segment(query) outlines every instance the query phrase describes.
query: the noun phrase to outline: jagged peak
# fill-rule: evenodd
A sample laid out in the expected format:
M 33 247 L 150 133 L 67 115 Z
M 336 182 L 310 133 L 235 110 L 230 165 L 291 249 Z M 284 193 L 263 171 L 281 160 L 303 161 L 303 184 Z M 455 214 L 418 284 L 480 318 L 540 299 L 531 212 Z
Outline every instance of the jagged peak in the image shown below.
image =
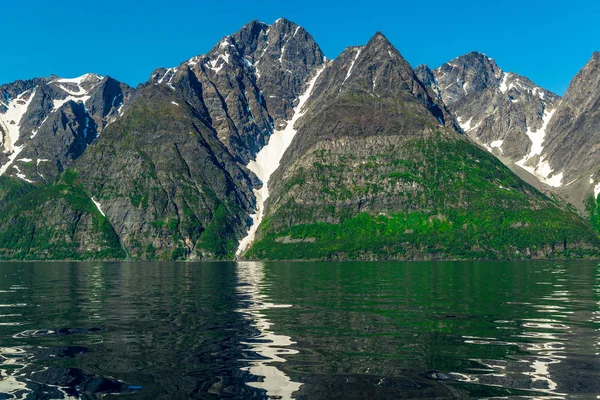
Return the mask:
M 375 47 L 388 46 L 395 49 L 396 50 L 389 40 L 388 39 L 381 31 L 377 31 L 370 39 L 368 42 L 365 46 L 365 48 Z
M 564 99 L 569 103 L 573 105 L 577 105 L 578 108 L 585 109 L 584 104 L 587 104 L 591 101 L 595 101 L 598 97 L 600 86 L 600 52 L 594 52 L 588 61 L 572 79 L 565 93 Z
M 433 70 L 426 64 L 421 64 L 414 68 L 415 72 L 421 71 L 428 74 L 433 76 Z
M 282 18 L 278 18 L 273 24 L 274 25 L 279 25 L 281 24 L 286 25 L 290 24 L 291 25 L 298 25 L 284 17 L 280 17 Z
M 50 82 L 53 83 L 74 83 L 79 84 L 85 82 L 90 82 L 95 81 L 97 82 L 105 79 L 105 77 L 94 73 L 86 73 L 86 74 L 73 78 L 63 78 L 57 77 Z
M 255 28 L 263 29 L 267 29 L 270 25 L 260 21 L 256 19 L 253 20 L 243 26 L 240 30 L 243 29 L 257 29 Z
M 454 68 L 460 65 L 464 67 L 472 65 L 474 63 L 480 64 L 490 68 L 498 72 L 502 71 L 494 59 L 481 52 L 477 51 L 471 51 L 471 52 L 461 55 L 443 64 L 435 70 L 440 70 L 444 68 Z M 497 72 L 496 75 L 500 75 Z

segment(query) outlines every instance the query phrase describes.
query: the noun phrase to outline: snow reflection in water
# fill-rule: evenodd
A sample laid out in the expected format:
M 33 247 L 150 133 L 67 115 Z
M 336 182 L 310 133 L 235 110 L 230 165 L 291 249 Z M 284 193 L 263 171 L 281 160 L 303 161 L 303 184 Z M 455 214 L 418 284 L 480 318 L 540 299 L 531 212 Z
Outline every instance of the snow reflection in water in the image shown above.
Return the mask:
M 32 355 L 23 348 L 16 348 L 0 347 L 0 367 L 4 373 L 0 381 L 0 393 L 10 397 L 0 397 L 10 399 L 23 399 L 38 398 L 38 393 L 27 385 L 32 381 L 24 371 L 32 362 Z M 46 384 L 47 388 L 55 390 L 60 399 L 71 400 L 77 400 L 78 397 L 70 396 L 64 388 L 57 385 Z M 48 368 L 43 368 L 37 372 L 44 372 Z
M 289 336 L 276 334 L 271 329 L 272 324 L 263 312 L 268 309 L 293 307 L 290 305 L 269 303 L 269 297 L 261 292 L 265 289 L 264 276 L 264 264 L 259 262 L 238 262 L 237 272 L 238 278 L 238 293 L 244 297 L 244 307 L 236 311 L 243 313 L 245 317 L 252 321 L 252 325 L 258 329 L 259 334 L 244 343 L 263 358 L 249 362 L 249 366 L 243 369 L 254 376 L 263 377 L 261 381 L 247 383 L 252 387 L 265 390 L 269 397 L 280 399 L 291 399 L 293 394 L 303 385 L 292 380 L 285 373 L 276 367 L 277 363 L 287 362 L 283 356 L 298 353 L 298 351 L 288 348 L 294 343 Z
M 570 317 L 574 315 L 576 311 L 567 311 L 573 301 L 571 291 L 565 290 L 563 284 L 554 284 L 553 290 L 549 295 L 539 298 L 540 304 L 528 304 L 532 309 L 541 314 L 539 318 L 526 318 L 514 321 L 495 321 L 498 329 L 506 329 L 502 324 L 509 323 L 517 323 L 521 328 L 511 336 L 516 340 L 508 342 L 489 338 L 463 337 L 466 343 L 475 344 L 510 346 L 516 346 L 523 354 L 513 354 L 511 358 L 507 360 L 473 359 L 494 372 L 478 375 L 472 375 L 471 379 L 480 384 L 503 387 L 515 387 L 521 389 L 545 392 L 544 397 L 532 396 L 526 398 L 535 399 L 546 399 L 551 398 L 562 399 L 567 398 L 567 394 L 561 392 L 559 383 L 553 379 L 552 371 L 562 362 L 567 360 L 567 353 L 574 327 L 568 324 Z M 566 273 L 566 269 L 558 268 L 551 272 L 562 277 Z M 560 278 L 556 282 L 562 282 L 567 280 Z

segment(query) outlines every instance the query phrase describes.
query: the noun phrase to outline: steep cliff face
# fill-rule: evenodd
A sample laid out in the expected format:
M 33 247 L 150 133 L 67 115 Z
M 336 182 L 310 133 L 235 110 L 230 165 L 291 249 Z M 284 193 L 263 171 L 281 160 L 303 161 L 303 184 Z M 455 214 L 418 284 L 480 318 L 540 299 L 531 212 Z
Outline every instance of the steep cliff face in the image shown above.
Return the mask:
M 53 259 L 74 259 L 78 260 L 97 259 L 124 259 L 126 255 L 118 237 L 107 218 L 100 212 L 85 189 L 72 171 L 65 171 L 59 180 L 38 190 L 28 190 L 24 193 L 19 193 L 19 198 L 15 201 L 10 201 L 2 207 L 0 214 L 0 259 L 31 259 L 36 260 Z M 3 183 L 8 179 L 16 179 L 3 177 Z
M 559 191 L 575 204 L 581 208 L 587 205 L 589 197 L 596 198 L 600 191 L 600 53 L 596 52 L 582 69 L 573 79 L 554 115 L 548 124 L 547 129 L 549 139 L 545 147 L 547 157 L 548 169 L 562 177 L 562 186 Z
M 137 259 L 230 258 L 239 238 L 245 230 L 246 218 L 253 203 L 250 178 L 218 139 L 215 131 L 205 125 L 201 115 L 179 95 L 171 89 L 162 85 L 150 85 L 138 93 L 120 119 L 107 128 L 100 139 L 72 166 L 98 206 L 107 217 L 132 257 Z
M 527 171 L 544 184 L 554 187 L 560 186 L 561 179 L 548 170 L 544 146 L 548 141 L 547 127 L 560 99 L 558 96 L 536 85 L 526 77 L 504 71 L 498 67 L 494 60 L 480 53 L 473 52 L 446 63 L 432 71 L 425 66 L 418 67 L 416 71 L 421 81 L 439 96 L 456 117 L 462 129 L 477 143 L 499 158 L 510 167 L 517 166 Z
M 236 158 L 245 164 L 251 161 L 267 141 L 273 130 L 283 127 L 292 114 L 293 107 L 313 71 L 325 62 L 325 57 L 312 37 L 301 27 L 285 19 L 279 19 L 271 26 L 255 21 L 245 26 L 237 33 L 227 36 L 206 55 L 194 57 L 175 68 L 157 70 L 151 75 L 150 83 L 167 85 L 184 95 L 187 101 L 196 108 L 216 131 L 219 138 Z
M 16 177 L 30 183 L 49 183 L 85 151 L 88 145 L 94 141 L 106 126 L 118 117 L 119 110 L 133 92 L 131 88 L 109 77 L 104 78 L 93 74 L 88 74 L 74 79 L 64 79 L 55 77 L 22 81 L 0 86 L 2 97 L 0 104 L 0 143 L 2 150 L 0 157 L 0 175 Z
M 350 48 L 328 66 L 317 81 L 313 97 L 308 101 L 305 116 L 297 123 L 298 133 L 269 183 L 271 190 L 264 221 L 259 229 L 258 239 L 245 256 L 251 258 L 284 259 L 370 259 L 538 257 L 583 254 L 597 245 L 598 239 L 577 215 L 563 210 L 513 174 L 494 157 L 474 144 L 466 136 L 447 126 L 448 122 L 440 117 L 440 108 L 409 65 L 383 35 L 377 34 L 363 48 Z

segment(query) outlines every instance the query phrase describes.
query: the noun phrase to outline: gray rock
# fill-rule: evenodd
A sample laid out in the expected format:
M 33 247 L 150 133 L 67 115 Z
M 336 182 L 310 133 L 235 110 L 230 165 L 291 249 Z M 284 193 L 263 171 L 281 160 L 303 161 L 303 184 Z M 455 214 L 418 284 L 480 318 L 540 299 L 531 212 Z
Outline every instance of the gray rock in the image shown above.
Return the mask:
M 34 183 L 49 183 L 85 151 L 88 145 L 93 142 L 106 126 L 117 118 L 121 107 L 133 93 L 133 89 L 109 77 L 104 78 L 93 74 L 87 74 L 77 81 L 54 77 L 14 83 L 0 87 L 0 92 L 4 93 L 4 105 L 0 112 L 0 131 L 3 149 L 0 159 L 3 175 L 16 177 Z M 15 143 L 8 133 L 12 130 L 12 137 L 17 139 Z M 20 106 L 21 112 L 14 112 Z

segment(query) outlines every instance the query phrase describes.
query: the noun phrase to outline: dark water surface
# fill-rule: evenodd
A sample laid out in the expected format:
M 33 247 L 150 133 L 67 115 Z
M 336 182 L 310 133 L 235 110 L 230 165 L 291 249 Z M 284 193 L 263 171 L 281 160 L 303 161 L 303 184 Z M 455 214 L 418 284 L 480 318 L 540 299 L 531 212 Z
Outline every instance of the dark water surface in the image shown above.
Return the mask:
M 361 263 L 0 263 L 0 399 L 120 398 L 141 399 L 235 398 L 373 399 L 404 398 L 560 398 L 597 399 L 600 391 L 600 268 L 597 262 Z

